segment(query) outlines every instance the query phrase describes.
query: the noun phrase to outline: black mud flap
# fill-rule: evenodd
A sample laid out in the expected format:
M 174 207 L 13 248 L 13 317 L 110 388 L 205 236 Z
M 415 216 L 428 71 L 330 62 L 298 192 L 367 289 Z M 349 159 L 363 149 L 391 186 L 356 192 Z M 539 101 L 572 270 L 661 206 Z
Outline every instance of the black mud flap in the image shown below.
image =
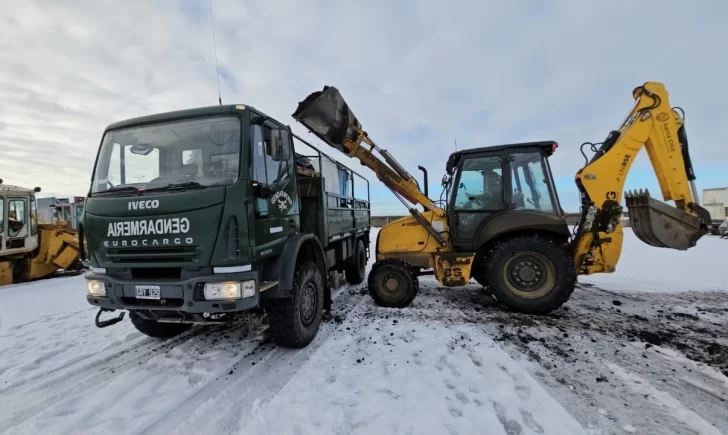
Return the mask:
M 709 231 L 706 222 L 710 222 L 708 211 L 692 203 L 691 208 L 697 211 L 700 217 L 693 216 L 656 199 L 650 197 L 649 190 L 640 191 L 633 191 L 625 192 L 625 199 L 629 214 L 629 221 L 635 235 L 643 242 L 652 246 L 680 250 L 687 250 L 696 245 L 698 239 Z M 708 214 L 708 221 L 705 220 L 705 214 Z
M 357 133 L 350 125 L 361 129 L 361 125 L 338 90 L 332 86 L 325 86 L 322 91 L 317 91 L 312 93 L 300 102 L 292 117 L 301 123 L 322 140 L 331 146 L 348 155 L 349 151 L 342 145 L 345 138 L 356 141 Z
M 116 310 L 113 310 L 101 308 L 97 313 L 95 320 L 95 325 L 99 328 L 104 328 L 115 324 L 121 322 L 124 318 L 126 313 L 122 311 L 119 316 L 104 321 L 100 321 L 100 317 L 103 312 L 112 312 Z

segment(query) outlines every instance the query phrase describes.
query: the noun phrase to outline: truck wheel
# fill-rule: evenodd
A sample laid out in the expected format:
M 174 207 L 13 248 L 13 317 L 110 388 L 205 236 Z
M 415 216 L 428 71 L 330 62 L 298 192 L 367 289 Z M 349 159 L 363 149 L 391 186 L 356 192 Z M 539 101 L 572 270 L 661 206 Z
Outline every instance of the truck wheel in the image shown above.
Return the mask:
M 162 323 L 142 318 L 135 311 L 129 311 L 129 318 L 136 329 L 140 332 L 148 336 L 156 338 L 171 338 L 184 332 L 191 328 L 192 324 L 176 323 Z
M 499 302 L 507 308 L 514 311 L 529 314 L 546 314 L 558 308 L 568 301 L 576 285 L 577 280 L 573 262 L 566 250 L 548 239 L 540 236 L 521 236 L 498 243 L 485 261 L 485 277 L 492 293 Z
M 365 278 L 365 272 L 367 263 L 365 246 L 362 240 L 357 240 L 356 249 L 352 259 L 354 263 L 348 266 L 345 271 L 345 275 L 347 282 L 353 285 L 361 284 Z
M 408 264 L 401 260 L 387 259 L 374 264 L 368 278 L 368 290 L 371 296 L 377 305 L 384 307 L 395 308 L 404 308 L 411 304 L 417 294 L 419 285 L 417 276 Z
M 293 296 L 289 298 L 271 300 L 268 307 L 271 334 L 275 343 L 281 346 L 291 348 L 302 348 L 307 346 L 315 337 L 319 329 L 323 313 L 324 291 L 323 279 L 317 264 L 310 262 L 298 265 L 293 285 Z

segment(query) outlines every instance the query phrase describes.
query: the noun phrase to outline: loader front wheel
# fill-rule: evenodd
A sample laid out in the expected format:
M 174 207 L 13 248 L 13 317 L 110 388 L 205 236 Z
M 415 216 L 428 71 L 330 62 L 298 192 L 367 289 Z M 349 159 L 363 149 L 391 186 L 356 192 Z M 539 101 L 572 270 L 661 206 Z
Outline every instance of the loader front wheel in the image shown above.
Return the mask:
M 528 314 L 546 314 L 560 307 L 568 301 L 576 285 L 577 280 L 572 260 L 564 248 L 547 237 L 535 235 L 517 237 L 499 242 L 485 259 L 485 277 L 491 294 L 504 306 L 513 311 Z
M 368 278 L 368 290 L 371 296 L 377 305 L 390 308 L 404 308 L 411 304 L 418 292 L 418 279 L 415 273 L 408 264 L 399 260 L 389 259 L 375 263 L 370 272 Z

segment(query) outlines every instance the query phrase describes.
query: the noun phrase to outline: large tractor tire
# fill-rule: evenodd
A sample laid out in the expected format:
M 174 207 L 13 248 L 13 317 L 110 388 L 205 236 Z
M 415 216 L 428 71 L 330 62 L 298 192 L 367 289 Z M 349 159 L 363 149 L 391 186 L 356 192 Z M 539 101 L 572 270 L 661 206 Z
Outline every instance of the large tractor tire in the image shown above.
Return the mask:
M 366 255 L 366 251 L 363 240 L 359 239 L 356 244 L 356 248 L 352 259 L 352 263 L 345 269 L 345 276 L 348 283 L 354 285 L 360 284 L 364 281 L 367 262 Z
M 323 278 L 317 264 L 310 262 L 306 262 L 297 267 L 293 285 L 293 295 L 289 298 L 271 300 L 267 310 L 269 315 L 270 329 L 273 340 L 278 345 L 289 348 L 304 348 L 314 339 L 319 329 L 322 319 L 325 292 Z
M 568 253 L 562 246 L 544 236 L 533 235 L 515 237 L 497 243 L 489 254 L 486 253 L 484 277 L 491 293 L 503 306 L 513 311 L 528 314 L 546 314 L 560 307 L 568 301 L 577 283 L 573 262 Z
M 368 290 L 371 296 L 377 305 L 390 308 L 403 308 L 409 306 L 416 296 L 418 292 L 419 286 L 417 275 L 407 263 L 401 260 L 387 259 L 374 264 L 368 276 Z
M 155 338 L 171 338 L 180 334 L 186 331 L 192 327 L 192 324 L 176 323 L 164 323 L 146 319 L 140 316 L 135 311 L 129 311 L 129 318 L 136 329 L 143 334 Z

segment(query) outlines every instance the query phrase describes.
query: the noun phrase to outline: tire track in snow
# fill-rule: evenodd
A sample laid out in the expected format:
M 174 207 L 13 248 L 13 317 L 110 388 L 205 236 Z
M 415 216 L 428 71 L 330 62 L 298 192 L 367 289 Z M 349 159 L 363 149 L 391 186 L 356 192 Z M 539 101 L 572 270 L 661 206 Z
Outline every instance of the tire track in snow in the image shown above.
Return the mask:
M 291 349 L 276 347 L 262 354 L 246 368 L 239 367 L 240 363 L 249 361 L 246 355 L 234 364 L 235 376 L 216 379 L 189 395 L 185 401 L 177 405 L 172 415 L 163 415 L 135 433 L 141 434 L 164 433 L 189 433 L 193 432 L 226 434 L 239 432 L 241 422 L 247 421 L 246 415 L 273 399 L 277 394 L 332 334 L 339 329 L 338 322 L 323 323 L 313 343 L 303 349 Z M 342 321 L 352 309 L 367 302 L 368 299 L 359 295 L 360 287 L 346 285 L 333 296 L 332 317 Z M 223 415 L 219 415 L 220 408 L 226 411 Z
M 49 379 L 44 378 L 39 382 L 26 382 L 3 391 L 0 401 L 0 409 L 6 410 L 0 417 L 0 430 L 4 431 L 15 427 L 63 400 L 83 392 L 103 386 L 110 378 L 122 376 L 127 371 L 139 367 L 153 358 L 182 344 L 195 340 L 204 333 L 222 335 L 242 328 L 248 324 L 238 324 L 232 328 L 216 325 L 205 328 L 194 328 L 176 337 L 160 342 L 153 339 L 139 347 L 129 347 L 119 351 L 113 352 L 67 372 L 62 372 Z M 89 370 L 96 370 L 93 375 L 87 376 Z M 57 393 L 49 395 L 47 391 L 56 391 Z

